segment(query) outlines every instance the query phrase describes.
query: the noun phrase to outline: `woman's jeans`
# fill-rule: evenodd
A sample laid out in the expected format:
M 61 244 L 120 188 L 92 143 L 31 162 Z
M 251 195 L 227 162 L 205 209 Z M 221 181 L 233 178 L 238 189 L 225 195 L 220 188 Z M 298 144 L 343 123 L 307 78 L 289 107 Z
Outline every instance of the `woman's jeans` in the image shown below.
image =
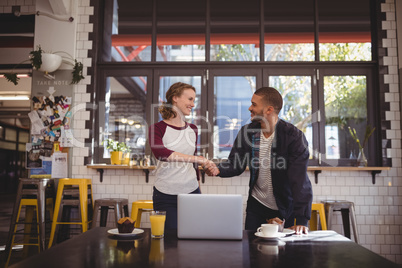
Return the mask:
M 165 229 L 177 229 L 177 195 L 173 195 L 165 194 L 159 191 L 154 187 L 153 190 L 153 206 L 154 210 L 162 211 L 166 211 L 166 214 Z M 196 190 L 190 193 L 191 194 L 199 194 L 201 193 L 200 188 L 197 188 Z

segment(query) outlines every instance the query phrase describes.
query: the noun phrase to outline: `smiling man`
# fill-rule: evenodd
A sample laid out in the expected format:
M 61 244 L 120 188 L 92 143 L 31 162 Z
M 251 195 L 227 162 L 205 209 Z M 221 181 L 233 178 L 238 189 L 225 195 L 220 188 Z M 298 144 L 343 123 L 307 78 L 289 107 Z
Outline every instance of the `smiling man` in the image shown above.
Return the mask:
M 298 233 L 308 233 L 307 225 L 311 215 L 312 187 L 307 174 L 307 168 L 309 156 L 308 144 L 303 132 L 291 124 L 279 119 L 279 113 L 282 108 L 283 102 L 282 97 L 276 89 L 269 87 L 264 87 L 257 90 L 252 97 L 249 109 L 251 116 L 251 123 L 242 127 L 237 136 L 227 161 L 222 163 L 217 167 L 210 163 L 204 167 L 209 176 L 231 177 L 241 175 L 248 165 L 250 170 L 249 195 L 247 203 L 245 230 L 255 230 L 262 224 L 273 218 L 285 219 L 285 227 L 290 227 Z

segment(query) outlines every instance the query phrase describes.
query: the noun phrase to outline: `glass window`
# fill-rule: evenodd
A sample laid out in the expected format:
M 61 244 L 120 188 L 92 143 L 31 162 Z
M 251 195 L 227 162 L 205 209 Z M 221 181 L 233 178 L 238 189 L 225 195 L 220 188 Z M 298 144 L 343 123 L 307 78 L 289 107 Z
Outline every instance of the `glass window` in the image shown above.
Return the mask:
M 244 125 L 250 122 L 250 116 L 248 109 L 251 104 L 251 98 L 256 89 L 256 77 L 250 76 L 214 76 L 214 92 L 215 100 L 213 133 L 210 144 L 213 143 L 214 152 L 213 150 L 214 158 L 220 159 L 223 158 L 227 158 L 229 154 L 239 130 Z
M 298 129 L 302 130 L 305 135 L 309 145 L 310 159 L 313 157 L 313 141 L 312 118 L 312 107 L 311 84 L 311 76 L 269 76 L 269 85 L 277 89 L 281 93 L 283 100 L 283 107 L 279 115 L 280 118 L 295 125 Z
M 22 143 L 26 143 L 30 142 L 30 137 L 29 132 L 21 131 L 19 131 L 19 142 Z
M 135 155 L 143 155 L 145 149 L 147 125 L 146 120 L 146 111 L 147 77 L 138 76 L 128 77 L 123 77 L 112 76 L 106 78 L 106 82 L 105 115 L 105 121 L 103 140 L 110 138 L 120 142 L 125 142 L 131 150 L 131 153 Z M 104 150 L 103 158 L 108 158 L 110 153 L 106 150 Z
M 355 1 L 343 0 L 336 1 L 328 0 L 318 0 L 319 22 L 319 41 L 320 61 L 371 61 L 371 37 L 370 14 L 370 1 L 362 0 L 353 0 Z
M 265 37 L 265 55 L 264 57 L 266 61 L 315 61 L 314 46 L 314 0 L 303 1 L 295 0 L 283 0 L 281 1 L 265 1 L 264 5 Z
M 259 0 L 249 0 L 246 5 L 244 1 L 217 0 L 210 1 L 210 8 L 211 20 L 210 27 L 211 31 L 210 42 L 210 53 L 211 61 L 259 61 L 259 19 L 260 15 L 259 8 Z
M 6 128 L 5 133 L 5 140 L 10 141 L 17 141 L 17 131 L 14 129 L 10 128 Z
M 325 113 L 325 149 L 326 159 L 353 159 L 357 158 L 359 151 L 358 145 L 351 136 L 348 128 L 350 127 L 355 129 L 360 140 L 363 141 L 367 123 L 366 76 L 324 76 L 324 91 Z
M 107 7 L 104 9 L 105 19 L 110 22 L 105 25 L 103 35 L 105 39 L 105 51 L 111 51 L 103 55 L 103 60 L 108 61 L 128 62 L 135 61 L 151 61 L 152 21 L 152 1 L 126 0 L 116 0 L 114 1 L 105 1 Z
M 164 0 L 162 1 L 158 1 L 157 8 L 157 61 L 205 61 L 205 34 L 206 30 L 205 25 L 206 5 L 206 1 L 169 0 Z

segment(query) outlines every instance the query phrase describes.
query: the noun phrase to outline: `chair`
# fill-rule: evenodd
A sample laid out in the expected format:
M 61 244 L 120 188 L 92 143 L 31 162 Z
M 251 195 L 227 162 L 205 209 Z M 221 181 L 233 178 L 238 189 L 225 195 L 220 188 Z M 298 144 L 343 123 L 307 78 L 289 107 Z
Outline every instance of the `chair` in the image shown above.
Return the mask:
M 16 201 L 14 207 L 5 251 L 6 261 L 6 266 L 8 265 L 11 255 L 12 249 L 14 245 L 37 246 L 39 252 L 45 250 L 46 246 L 45 222 L 46 220 L 46 209 L 49 210 L 50 218 L 52 218 L 54 195 L 54 180 L 49 178 L 38 178 L 32 179 L 24 178 L 20 178 L 17 192 Z M 31 243 L 31 236 L 34 214 L 36 214 L 37 231 L 37 243 Z M 24 239 L 22 243 L 16 243 L 15 240 L 16 235 L 24 235 Z M 25 220 L 20 219 L 22 209 L 23 205 L 25 208 Z M 24 231 L 22 234 L 17 228 L 19 224 L 24 224 Z
M 318 212 L 322 230 L 327 230 L 327 226 L 325 214 L 325 209 L 324 204 L 320 203 L 313 203 L 312 206 L 312 212 L 310 222 L 310 230 L 318 230 L 317 212 Z
M 119 219 L 122 218 L 123 212 L 124 210 L 124 214 L 126 218 L 129 215 L 128 210 L 128 199 L 118 198 L 104 198 L 102 199 L 96 199 L 94 203 L 94 214 L 93 216 L 91 228 L 95 227 L 97 223 L 98 213 L 99 215 L 99 208 L 101 211 L 100 226 L 105 227 L 107 223 L 108 210 L 111 208 L 114 209 L 115 218 L 116 226 Z
M 151 200 L 138 200 L 132 203 L 131 219 L 135 220 L 135 228 L 139 228 L 140 227 L 142 212 L 149 211 L 153 210 L 153 201 Z
M 353 230 L 355 242 L 359 244 L 355 212 L 354 203 L 349 201 L 343 200 L 328 200 L 326 201 L 321 201 L 324 205 L 327 218 L 328 225 L 328 229 L 331 229 L 333 214 L 334 211 L 341 211 L 344 233 L 346 237 L 351 238 L 350 227 L 349 216 L 350 218 Z
M 59 179 L 54 212 L 51 233 L 49 241 L 49 248 L 51 247 L 53 242 L 56 231 L 57 225 L 81 225 L 82 232 L 86 232 L 88 230 L 88 226 L 91 221 L 93 209 L 92 184 L 91 179 L 63 178 L 64 179 Z M 64 206 L 79 206 L 80 221 L 72 222 L 68 220 L 67 222 L 63 221 L 62 216 Z

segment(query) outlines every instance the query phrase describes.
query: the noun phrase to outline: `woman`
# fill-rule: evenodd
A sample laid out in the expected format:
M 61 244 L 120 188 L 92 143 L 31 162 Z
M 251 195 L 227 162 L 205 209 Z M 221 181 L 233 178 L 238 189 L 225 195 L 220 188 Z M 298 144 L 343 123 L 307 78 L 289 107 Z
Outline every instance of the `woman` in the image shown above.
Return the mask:
M 205 164 L 208 160 L 201 156 L 196 156 L 196 149 L 198 130 L 195 125 L 185 122 L 185 116 L 190 115 L 191 111 L 194 106 L 196 94 L 195 88 L 188 84 L 179 82 L 172 85 L 166 93 L 166 102 L 159 109 L 163 120 L 150 126 L 149 131 L 149 140 L 152 151 L 157 160 L 156 177 L 153 192 L 153 202 L 154 210 L 161 210 L 166 211 L 166 216 L 165 229 L 177 229 L 177 194 L 200 193 L 197 164 Z

